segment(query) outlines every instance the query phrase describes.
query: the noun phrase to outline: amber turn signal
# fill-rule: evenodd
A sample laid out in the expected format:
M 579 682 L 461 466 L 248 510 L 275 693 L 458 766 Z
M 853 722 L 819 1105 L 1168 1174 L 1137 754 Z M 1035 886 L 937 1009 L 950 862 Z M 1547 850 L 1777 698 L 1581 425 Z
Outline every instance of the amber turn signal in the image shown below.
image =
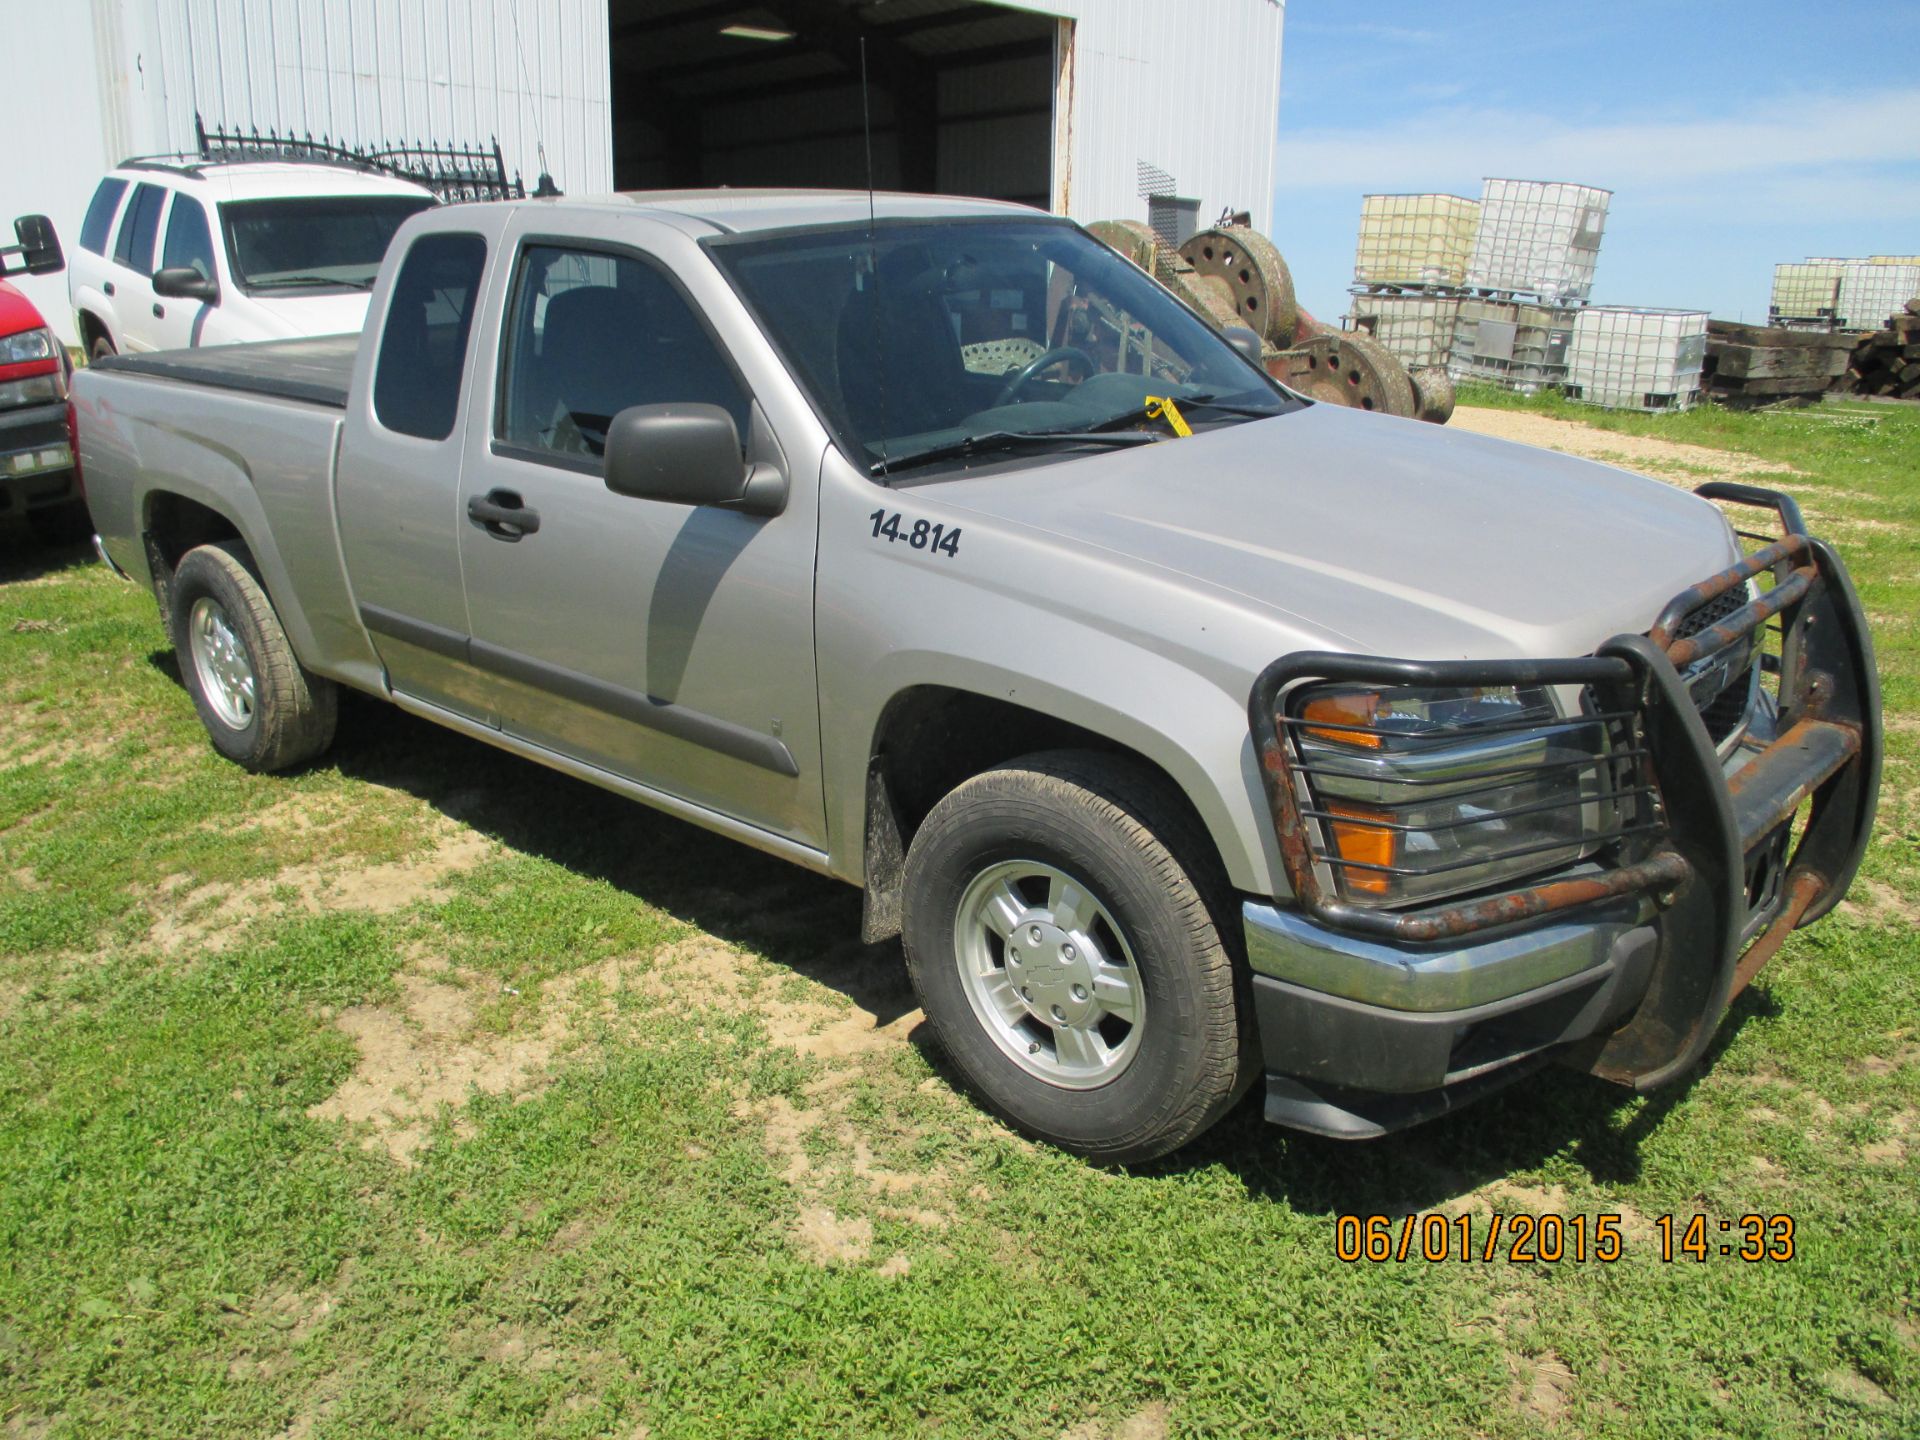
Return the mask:
M 1399 832 L 1382 823 L 1388 818 L 1385 812 L 1349 803 L 1329 802 L 1325 808 L 1335 819 L 1329 823 L 1335 851 L 1341 860 L 1358 863 L 1340 866 L 1346 888 L 1351 892 L 1372 895 L 1384 895 L 1388 893 L 1393 876 L 1385 870 L 1363 869 L 1360 865 L 1393 866 L 1397 860 Z
M 1308 700 L 1301 711 L 1301 718 L 1309 722 L 1308 733 L 1322 739 L 1368 748 L 1381 748 L 1382 736 L 1371 729 L 1382 698 L 1375 692 L 1344 692 L 1317 696 Z

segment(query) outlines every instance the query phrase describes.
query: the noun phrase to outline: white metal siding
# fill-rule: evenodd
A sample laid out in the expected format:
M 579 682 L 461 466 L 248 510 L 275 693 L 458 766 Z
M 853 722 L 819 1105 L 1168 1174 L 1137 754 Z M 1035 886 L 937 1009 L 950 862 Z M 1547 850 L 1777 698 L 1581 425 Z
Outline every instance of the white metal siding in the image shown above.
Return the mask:
M 530 187 L 539 170 L 537 143 L 544 140 L 548 168 L 564 191 L 589 194 L 612 187 L 607 16 L 606 0 L 297 0 L 145 0 L 154 13 L 162 89 L 153 138 L 128 137 L 160 149 L 191 148 L 195 110 L 212 123 L 310 132 L 354 143 L 433 141 L 480 143 L 497 136 L 510 171 L 520 170 Z
M 16 0 L 14 80 L 0 96 L 0 127 L 15 140 L 8 159 L 10 212 L 49 213 L 65 245 L 73 246 L 91 192 L 103 172 L 129 155 L 191 149 L 196 109 L 210 124 L 287 129 L 359 144 L 383 141 L 483 143 L 497 136 L 507 165 L 532 187 L 539 170 L 536 140 L 544 138 L 548 168 L 568 193 L 602 192 L 612 187 L 607 0 L 96 0 L 30 5 Z M 66 340 L 75 340 L 62 277 L 48 277 L 23 287 Z
M 1285 0 L 1001 0 L 1018 8 L 1074 19 L 1074 84 L 1069 212 L 1075 219 L 1146 218 L 1146 202 L 1139 196 L 1136 163 L 1143 160 L 1174 176 L 1179 195 L 1199 200 L 1201 223 L 1208 224 L 1226 207 L 1250 211 L 1257 226 L 1271 223 Z
M 77 240 L 81 218 L 104 166 L 104 108 L 87 88 L 88 77 L 96 73 L 95 31 L 90 7 L 81 4 L 39 5 L 22 2 L 8 8 L 13 39 L 24 51 L 9 69 L 8 85 L 0 89 L 0 132 L 10 137 L 6 153 L 4 210 L 0 210 L 0 243 L 13 244 L 12 221 L 20 213 L 48 213 L 63 244 L 71 250 Z M 64 273 L 41 277 L 21 277 L 11 281 L 31 300 L 65 342 L 75 342 Z

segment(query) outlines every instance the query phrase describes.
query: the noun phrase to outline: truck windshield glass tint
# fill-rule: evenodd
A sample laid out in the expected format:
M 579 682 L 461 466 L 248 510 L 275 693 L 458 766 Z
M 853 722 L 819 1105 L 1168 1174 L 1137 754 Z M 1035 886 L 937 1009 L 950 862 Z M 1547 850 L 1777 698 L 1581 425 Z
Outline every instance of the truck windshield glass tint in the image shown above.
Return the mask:
M 1076 228 L 1057 223 L 1017 221 L 964 223 L 881 222 L 870 243 L 865 226 L 714 245 L 712 254 L 730 274 L 855 461 L 865 469 L 886 459 L 982 434 L 1052 432 L 1157 424 L 1144 416 L 1149 396 L 1206 396 L 1252 408 L 1253 414 L 1217 409 L 1189 416 L 1196 428 L 1238 423 L 1297 404 L 1139 269 Z M 1033 464 L 1073 451 L 1042 450 L 1021 455 Z
M 404 220 L 435 203 L 427 196 L 340 196 L 291 198 L 227 203 L 220 208 L 228 240 L 231 269 L 238 284 L 251 291 L 306 289 L 329 286 L 369 289 L 395 232 Z
M 714 403 L 731 413 L 741 436 L 748 434 L 748 397 L 722 353 L 680 291 L 656 267 L 633 257 L 534 245 L 523 253 L 508 334 L 503 393 L 496 435 L 515 445 L 574 456 L 600 456 L 612 416 L 631 406 L 678 402 Z
M 373 388 L 374 410 L 381 424 L 390 430 L 431 440 L 444 440 L 451 434 L 457 412 L 473 310 L 486 262 L 486 241 L 469 232 L 424 235 L 413 243 L 393 283 L 393 292 L 381 337 Z
M 127 187 L 127 181 L 110 177 L 101 181 L 90 203 L 82 224 L 79 240 L 80 247 L 96 255 L 105 254 L 112 221 Z
M 189 267 L 208 280 L 215 279 L 214 257 L 211 236 L 204 207 L 196 200 L 184 194 L 177 194 L 168 218 L 160 268 Z

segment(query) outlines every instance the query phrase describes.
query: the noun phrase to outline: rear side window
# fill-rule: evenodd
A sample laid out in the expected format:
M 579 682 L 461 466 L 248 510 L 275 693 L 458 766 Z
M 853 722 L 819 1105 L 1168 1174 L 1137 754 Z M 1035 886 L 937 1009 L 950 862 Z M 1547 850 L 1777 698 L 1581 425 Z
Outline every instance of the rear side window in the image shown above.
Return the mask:
M 215 279 L 214 255 L 210 228 L 204 207 L 196 200 L 183 193 L 177 193 L 169 215 L 160 268 L 188 267 L 197 271 L 203 279 Z
M 91 201 L 82 224 L 79 240 L 80 247 L 97 255 L 105 255 L 112 222 L 127 187 L 126 180 L 113 177 L 102 179 Z
M 114 257 L 117 262 L 143 275 L 151 274 L 155 240 L 166 195 L 164 187 L 145 183 L 137 185 L 120 226 Z
M 523 252 L 510 318 L 503 392 L 496 432 L 500 439 L 517 447 L 578 457 L 600 457 L 612 416 L 629 406 L 675 402 L 708 403 L 727 409 L 743 439 L 748 433 L 750 400 L 732 367 L 690 303 L 661 270 L 632 256 L 532 245 Z
M 444 440 L 451 434 L 457 412 L 469 332 L 486 262 L 486 241 L 477 234 L 455 232 L 424 235 L 412 243 L 396 277 L 380 343 L 373 388 L 374 411 L 382 426 L 397 432 L 431 440 Z

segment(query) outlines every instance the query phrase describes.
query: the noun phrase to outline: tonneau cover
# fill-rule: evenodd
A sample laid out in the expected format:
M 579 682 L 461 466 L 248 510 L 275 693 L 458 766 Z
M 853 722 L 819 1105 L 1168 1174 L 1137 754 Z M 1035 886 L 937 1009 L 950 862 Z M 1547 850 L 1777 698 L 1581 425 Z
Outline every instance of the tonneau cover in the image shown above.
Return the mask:
M 358 333 L 279 340 L 210 347 L 107 356 L 92 362 L 101 371 L 146 375 L 200 385 L 297 401 L 345 410 L 351 373 L 360 338 Z

